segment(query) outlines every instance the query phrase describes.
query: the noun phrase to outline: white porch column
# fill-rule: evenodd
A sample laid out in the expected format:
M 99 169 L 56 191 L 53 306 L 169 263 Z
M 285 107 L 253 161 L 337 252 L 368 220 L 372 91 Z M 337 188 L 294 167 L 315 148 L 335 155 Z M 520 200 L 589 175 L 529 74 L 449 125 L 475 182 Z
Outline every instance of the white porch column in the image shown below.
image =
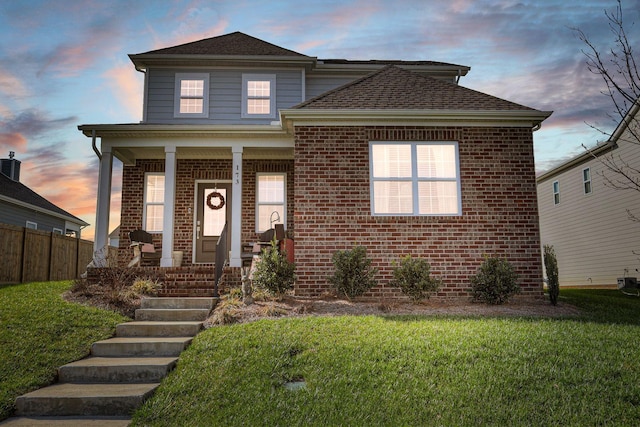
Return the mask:
M 233 170 L 232 197 L 231 215 L 232 219 L 231 226 L 231 240 L 230 261 L 229 265 L 232 267 L 242 267 L 241 248 L 242 244 L 241 239 L 242 213 L 242 161 L 243 147 L 232 147 L 233 161 L 232 166 Z
M 176 163 L 176 146 L 165 146 L 165 176 L 164 199 L 163 221 L 162 244 L 162 256 L 160 262 L 160 267 L 173 267 L 173 262 L 172 257 L 174 238 L 174 222 L 175 200 Z
M 97 197 L 96 220 L 94 239 L 94 255 L 108 244 L 110 209 L 111 189 L 113 158 L 110 147 L 102 147 L 102 156 L 99 163 Z

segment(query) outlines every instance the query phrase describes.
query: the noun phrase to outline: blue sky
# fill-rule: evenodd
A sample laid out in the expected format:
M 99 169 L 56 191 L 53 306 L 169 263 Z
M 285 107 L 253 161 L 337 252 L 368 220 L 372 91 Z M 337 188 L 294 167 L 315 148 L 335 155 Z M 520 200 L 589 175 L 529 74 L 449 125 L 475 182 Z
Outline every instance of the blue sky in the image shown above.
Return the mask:
M 613 47 L 613 38 L 603 11 L 616 9 L 616 0 L 583 0 L 577 4 L 563 0 L 392 0 L 267 1 L 259 0 L 218 1 L 214 0 L 0 0 L 0 157 L 6 157 L 11 149 L 22 162 L 21 181 L 54 203 L 94 225 L 95 221 L 95 191 L 97 180 L 97 159 L 91 148 L 91 141 L 77 130 L 78 124 L 138 122 L 141 118 L 143 75 L 135 71 L 127 55 L 238 31 L 308 55 L 323 58 L 433 60 L 471 66 L 469 74 L 461 79 L 461 85 L 541 110 L 554 110 L 553 114 L 534 135 L 537 171 L 542 171 L 583 151 L 582 144 L 592 146 L 604 137 L 590 128 L 587 123 L 612 131 L 616 123 L 608 116 L 613 112 L 609 99 L 600 93 L 604 88 L 602 81 L 586 69 L 583 44 L 571 29 L 579 27 L 602 52 Z M 640 16 L 640 0 L 623 0 L 624 17 L 631 40 L 640 41 L 638 28 L 631 25 Z M 119 223 L 120 164 L 114 172 L 114 193 L 111 229 Z M 92 225 L 83 234 L 83 238 L 93 239 Z

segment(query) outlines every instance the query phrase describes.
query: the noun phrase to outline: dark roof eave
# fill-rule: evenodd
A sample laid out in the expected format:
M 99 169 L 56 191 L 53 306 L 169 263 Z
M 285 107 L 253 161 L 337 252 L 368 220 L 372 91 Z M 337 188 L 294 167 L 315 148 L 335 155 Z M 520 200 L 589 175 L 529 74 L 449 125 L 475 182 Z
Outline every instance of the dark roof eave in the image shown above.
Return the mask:
M 317 58 L 306 56 L 281 56 L 259 55 L 213 55 L 191 54 L 133 54 L 127 55 L 138 70 L 146 69 L 149 65 L 158 66 L 183 66 L 206 65 L 237 63 L 249 63 L 253 64 L 257 62 L 268 64 L 293 64 L 307 67 L 311 67 L 316 64 Z

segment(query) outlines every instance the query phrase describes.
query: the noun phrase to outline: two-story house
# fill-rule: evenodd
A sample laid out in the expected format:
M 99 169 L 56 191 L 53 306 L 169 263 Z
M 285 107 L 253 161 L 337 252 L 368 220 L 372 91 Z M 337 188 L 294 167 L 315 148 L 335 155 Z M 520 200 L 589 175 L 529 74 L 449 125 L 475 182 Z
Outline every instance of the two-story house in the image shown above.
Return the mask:
M 640 223 L 631 219 L 629 214 L 636 217 L 640 216 L 640 194 L 634 189 L 623 190 L 615 187 L 623 187 L 630 181 L 611 170 L 609 166 L 620 167 L 633 179 L 637 179 L 637 172 L 640 168 L 640 146 L 637 141 L 640 104 L 635 104 L 621 121 L 607 141 L 561 164 L 537 178 L 541 233 L 541 243 L 553 246 L 558 262 L 560 287 L 616 287 L 619 278 L 638 278 L 640 266 L 638 234 Z
M 467 296 L 470 279 L 487 254 L 506 257 L 516 266 L 524 294 L 541 295 L 542 279 L 533 151 L 533 133 L 550 114 L 459 86 L 459 79 L 469 72 L 469 67 L 430 61 L 407 61 L 320 59 L 285 49 L 236 31 L 230 34 L 129 56 L 136 69 L 144 74 L 143 122 L 132 124 L 89 124 L 78 126 L 96 147 L 100 138 L 100 168 L 95 246 L 97 250 L 107 243 L 113 156 L 123 161 L 120 261 L 123 266 L 131 257 L 128 232 L 141 228 L 153 234 L 156 245 L 162 248 L 161 267 L 171 267 L 173 250 L 183 252 L 182 269 L 212 266 L 216 244 L 226 224 L 229 239 L 228 262 L 232 269 L 242 266 L 243 246 L 257 239 L 258 234 L 281 222 L 294 237 L 297 280 L 294 291 L 301 295 L 320 295 L 330 288 L 326 278 L 333 272 L 332 253 L 363 244 L 378 270 L 380 283 L 368 296 L 393 298 L 399 291 L 388 286 L 393 262 L 407 254 L 428 259 L 434 274 L 445 280 L 441 296 Z

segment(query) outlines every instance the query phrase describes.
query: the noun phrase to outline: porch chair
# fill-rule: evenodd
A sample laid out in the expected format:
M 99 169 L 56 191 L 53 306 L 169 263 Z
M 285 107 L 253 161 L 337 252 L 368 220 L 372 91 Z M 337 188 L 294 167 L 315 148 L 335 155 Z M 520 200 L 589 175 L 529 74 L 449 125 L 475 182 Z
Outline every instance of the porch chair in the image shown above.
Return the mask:
M 152 235 L 145 231 L 140 229 L 129 232 L 129 237 L 131 242 L 130 247 L 133 247 L 134 257 L 127 266 L 130 267 L 136 266 L 140 267 L 143 260 L 159 264 L 161 256 L 161 252 L 157 251 L 153 243 Z

